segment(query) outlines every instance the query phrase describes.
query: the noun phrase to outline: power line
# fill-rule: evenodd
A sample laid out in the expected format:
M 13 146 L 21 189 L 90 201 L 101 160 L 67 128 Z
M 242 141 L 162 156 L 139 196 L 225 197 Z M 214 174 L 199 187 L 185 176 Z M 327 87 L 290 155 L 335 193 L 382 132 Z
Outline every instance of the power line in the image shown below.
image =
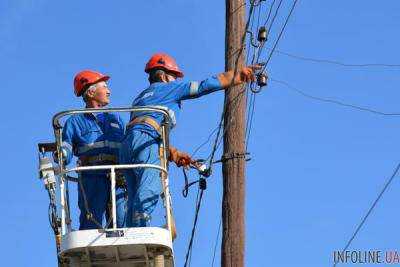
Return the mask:
M 191 157 L 192 159 L 198 151 L 209 142 L 211 138 L 218 129 L 219 128 L 218 126 L 214 128 L 209 135 L 206 141 L 202 143 L 192 152 Z
M 251 3 L 248 17 L 245 28 L 243 34 L 241 43 L 241 47 L 240 51 L 239 51 L 236 59 L 234 71 L 234 76 L 237 72 L 239 59 L 243 50 L 245 46 L 244 44 L 246 39 L 247 30 L 249 29 L 250 21 L 253 15 L 254 15 L 253 10 L 254 12 L 254 1 L 253 4 L 250 0 L 250 4 Z M 213 167 L 212 166 L 212 162 L 213 162 L 216 150 L 217 150 L 218 140 L 220 136 L 225 114 L 227 107 L 227 106 L 231 104 L 229 101 L 224 107 L 221 115 L 218 132 L 217 133 L 212 150 L 209 157 L 209 168 Z M 235 98 L 236 99 L 240 96 L 246 91 L 242 89 Z M 225 133 L 226 129 L 224 129 L 223 134 Z
M 277 16 L 279 10 L 283 1 L 284 0 L 280 0 L 280 1 L 277 8 L 275 10 L 274 16 L 272 18 L 271 23 L 269 27 L 269 29 L 271 29 Z M 265 27 L 266 25 L 266 24 L 268 20 L 267 19 L 264 25 Z M 269 15 L 267 18 L 269 19 Z M 272 6 L 271 7 L 272 9 Z
M 246 140 L 246 152 L 247 150 L 249 141 L 251 134 L 252 127 L 253 121 L 255 110 L 255 106 L 256 94 L 254 93 L 252 93 L 252 109 L 250 115 L 248 130 Z
M 241 90 L 236 97 L 229 102 L 224 105 L 221 116 L 219 124 L 217 128 L 217 132 L 212 151 L 209 157 L 208 156 L 209 162 L 209 168 L 211 169 L 215 153 L 219 145 L 218 142 L 220 136 L 225 113 L 227 105 L 229 105 L 238 100 L 238 98 L 242 96 L 245 90 Z M 196 228 L 198 216 L 202 200 L 203 192 L 206 187 L 201 187 L 199 182 L 200 195 L 196 203 L 196 209 L 194 222 L 188 248 L 185 259 L 185 267 L 186 267 L 189 261 L 189 266 L 191 260 L 192 246 Z M 240 49 L 238 52 L 234 70 L 234 75 L 236 75 L 238 66 L 239 59 L 245 47 L 245 43 L 247 31 L 250 25 L 250 20 L 253 21 L 254 19 L 253 14 L 255 3 L 250 1 L 251 4 L 248 17 L 243 35 Z M 209 137 L 210 138 L 214 134 L 215 130 L 213 130 Z M 200 147 L 204 144 L 208 143 L 208 139 L 207 141 L 200 146 Z M 226 129 L 224 129 L 223 134 L 225 133 Z M 194 153 L 198 151 L 196 149 Z
M 216 254 L 216 251 L 219 239 L 220 233 L 222 222 L 222 217 L 220 217 L 220 219 L 217 233 L 214 247 L 213 254 L 212 263 L 211 267 L 215 266 L 214 265 L 215 258 Z
M 290 11 L 280 32 L 276 41 L 270 53 L 268 58 L 267 59 L 266 63 L 263 68 L 262 71 L 263 72 L 268 64 L 277 46 L 281 38 L 289 20 L 294 10 L 298 0 L 294 0 Z
M 249 99 L 248 103 L 247 111 L 246 126 L 245 141 L 246 146 L 246 150 L 247 152 L 247 148 L 248 140 L 250 135 L 255 106 L 255 94 L 248 88 L 254 84 L 249 84 L 251 85 L 247 85 L 247 90 L 246 88 L 247 94 L 245 95 L 247 95 L 246 99 Z M 254 65 L 256 61 L 257 62 L 258 62 L 263 45 L 264 47 L 264 42 L 262 42 L 260 47 L 253 47 L 253 54 L 251 62 L 249 62 L 249 57 L 250 53 L 249 52 L 246 60 L 246 64 L 249 65 Z M 260 27 L 260 21 L 261 7 L 260 5 L 258 12 L 258 18 L 256 28 L 256 32 Z M 270 10 L 269 15 L 271 14 L 272 7 L 272 5 Z M 249 93 L 251 93 L 250 98 L 249 97 Z M 250 41 L 249 44 L 251 43 Z
M 376 110 L 367 107 L 363 107 L 355 105 L 342 102 L 337 100 L 315 96 L 307 93 L 294 87 L 288 83 L 287 82 L 274 79 L 270 78 L 271 81 L 285 85 L 286 87 L 287 88 L 307 98 L 318 101 L 323 102 L 330 103 L 338 105 L 355 109 L 368 112 L 379 115 L 388 116 L 400 116 L 400 113 L 389 113 Z
M 262 2 L 259 2 L 258 7 L 257 5 L 258 9 L 257 24 L 257 30 L 260 24 L 261 9 L 261 4 L 260 3 Z M 252 27 L 249 28 L 252 29 Z
M 220 131 L 222 127 L 223 119 L 225 111 L 225 107 L 223 109 L 220 120 L 217 127 L 211 131 L 206 141 L 199 145 L 194 151 L 191 156 L 192 157 L 204 146 L 209 142 L 211 138 L 218 129 L 218 131 L 217 136 L 214 142 L 214 147 L 217 142 L 216 140 L 219 139 L 220 133 Z M 252 16 L 253 12 L 251 9 L 249 14 L 250 24 L 249 23 L 249 19 L 247 24 L 245 34 L 247 30 L 247 29 L 253 27 L 254 16 Z M 229 104 L 236 104 L 239 99 L 245 91 L 241 91 Z M 249 52 L 251 47 L 249 42 L 247 49 L 246 62 L 248 62 L 250 53 Z M 208 157 L 208 159 L 209 159 L 213 153 L 212 151 Z M 226 132 L 224 131 L 222 135 Z M 240 57 L 240 52 L 239 55 Z
M 246 151 L 248 147 L 249 137 L 250 139 L 252 125 L 255 109 L 255 100 L 256 96 L 253 92 L 251 99 L 250 100 L 247 119 L 246 132 Z M 297 2 L 297 0 L 295 0 L 292 5 L 291 9 L 288 15 L 275 43 L 264 66 L 262 70 L 262 72 L 264 72 L 266 67 L 270 60 L 279 42 L 289 20 L 293 12 Z M 271 28 L 276 17 L 283 0 L 281 0 L 278 5 L 271 23 L 270 28 Z M 260 56 L 263 48 L 264 48 L 264 43 L 262 43 L 262 44 L 259 48 L 258 55 L 256 61 L 258 62 Z M 268 17 L 266 22 L 264 25 L 266 24 L 269 18 L 270 13 L 269 12 Z M 272 3 L 270 11 L 271 12 L 274 3 Z M 254 62 L 251 63 L 254 64 Z M 254 56 L 253 59 L 254 61 Z
M 212 151 L 205 161 L 208 161 L 209 162 L 209 166 L 212 166 L 212 164 L 214 157 L 215 152 L 217 151 L 221 143 L 222 143 L 223 137 L 226 132 L 228 128 L 226 126 L 222 132 L 222 134 L 217 135 L 216 139 L 215 137 L 213 148 Z M 237 100 L 240 100 L 243 95 L 245 91 L 246 93 L 246 88 L 244 85 L 241 90 L 235 98 L 230 102 L 228 103 L 231 105 L 236 104 L 236 105 L 240 102 Z M 233 121 L 234 117 L 231 117 L 231 120 L 227 122 L 227 124 L 231 123 Z M 223 128 L 221 127 L 217 128 L 220 130 Z M 220 126 L 222 126 L 221 123 Z
M 189 243 L 185 259 L 184 267 L 190 266 L 191 261 L 192 247 L 195 235 L 196 228 L 198 219 L 199 212 L 201 207 L 202 199 L 204 191 L 204 189 L 200 188 L 200 185 L 197 193 L 196 200 L 195 215 L 192 229 Z
M 395 68 L 400 67 L 400 64 L 394 64 L 378 63 L 374 63 L 354 64 L 346 63 L 334 60 L 320 59 L 301 56 L 289 53 L 279 50 L 276 49 L 275 52 L 295 59 L 312 62 L 317 63 L 322 63 L 336 65 L 347 67 L 397 67 Z M 270 50 L 272 50 L 269 48 L 265 48 Z
M 396 176 L 400 168 L 400 162 L 395 169 L 392 175 L 385 184 L 383 188 L 371 206 L 366 214 L 361 221 L 361 222 L 357 227 L 355 231 L 341 252 L 342 253 L 347 250 L 350 245 L 357 235 L 369 216 L 378 203 L 385 192 Z M 337 265 L 337 261 L 333 266 L 334 267 Z
M 264 26 L 266 26 L 268 22 L 272 12 L 273 8 L 275 4 L 275 0 L 273 0 L 273 3 L 272 1 L 271 6 L 268 13 L 267 18 L 264 24 Z

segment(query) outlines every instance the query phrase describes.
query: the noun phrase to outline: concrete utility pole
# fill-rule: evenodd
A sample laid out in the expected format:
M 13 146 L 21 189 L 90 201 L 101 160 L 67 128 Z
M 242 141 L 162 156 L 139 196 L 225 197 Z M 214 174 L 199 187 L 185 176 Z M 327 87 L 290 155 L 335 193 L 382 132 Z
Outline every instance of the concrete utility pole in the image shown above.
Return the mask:
M 245 224 L 244 219 L 245 195 L 245 158 L 237 155 L 244 155 L 245 151 L 245 124 L 246 94 L 244 93 L 239 96 L 243 85 L 228 88 L 225 92 L 224 139 L 224 156 L 225 160 L 222 167 L 223 173 L 223 197 L 222 208 L 223 230 L 222 242 L 221 263 L 221 267 L 244 267 Z M 242 40 L 245 28 L 245 13 L 246 9 L 245 0 L 226 0 L 226 25 L 225 54 L 226 52 L 225 67 L 226 71 L 235 69 L 239 70 L 243 67 L 245 62 L 244 49 L 242 51 Z

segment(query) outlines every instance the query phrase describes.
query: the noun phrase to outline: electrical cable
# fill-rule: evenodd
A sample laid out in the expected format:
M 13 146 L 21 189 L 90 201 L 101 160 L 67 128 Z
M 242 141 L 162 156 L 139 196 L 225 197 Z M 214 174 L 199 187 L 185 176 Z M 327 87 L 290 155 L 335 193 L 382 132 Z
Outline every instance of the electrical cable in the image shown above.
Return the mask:
M 211 267 L 215 266 L 214 265 L 215 258 L 216 254 L 216 251 L 219 239 L 221 227 L 222 225 L 222 217 L 220 217 L 220 218 L 217 234 L 214 247 L 213 254 L 212 262 Z
M 254 93 L 252 93 L 252 100 L 253 98 L 252 105 L 252 109 L 250 114 L 249 124 L 247 133 L 246 142 L 245 140 L 246 147 L 246 151 L 247 151 L 252 128 L 253 121 L 255 110 L 255 106 L 256 94 Z
M 250 99 L 250 101 L 248 101 L 247 108 L 246 124 L 245 133 L 245 140 L 248 135 L 248 131 L 250 123 L 250 117 L 253 117 L 252 112 L 254 112 L 254 105 L 253 107 L 254 99 L 254 94 L 251 89 L 250 91 L 249 88 L 253 85 L 250 85 L 246 84 L 246 99 Z M 256 47 L 252 46 L 253 50 L 252 51 L 248 51 L 246 59 L 246 65 L 252 65 L 256 62 L 257 62 L 260 55 L 259 50 L 263 47 L 264 43 L 265 42 L 261 43 L 261 47 L 259 46 Z M 258 15 L 257 24 L 255 28 L 257 32 L 260 26 L 260 23 L 261 5 L 260 5 L 258 9 Z M 250 55 L 251 54 L 253 54 L 251 62 L 249 61 Z M 253 26 L 252 24 L 250 27 L 252 31 L 254 31 Z M 247 150 L 247 144 L 246 146 L 246 152 Z M 250 45 L 251 41 L 250 43 L 249 41 L 249 47 Z
M 312 62 L 317 63 L 322 63 L 336 65 L 346 67 L 393 67 L 397 68 L 400 67 L 400 64 L 396 64 L 378 63 L 372 63 L 354 64 L 346 63 L 334 60 L 320 59 L 308 57 L 301 56 L 275 49 L 275 53 L 281 54 L 295 59 Z M 266 48 L 269 49 L 271 48 Z
M 348 104 L 337 100 L 315 96 L 304 92 L 292 86 L 288 83 L 287 82 L 271 78 L 270 80 L 273 82 L 279 83 L 283 85 L 287 88 L 305 97 L 310 99 L 315 100 L 322 102 L 330 103 L 338 105 L 355 109 L 368 112 L 379 115 L 388 116 L 400 116 L 400 113 L 391 113 L 383 112 L 369 108 L 370 107 L 363 107 L 351 104 Z
M 238 103 L 237 101 L 243 97 L 243 93 L 248 91 L 244 85 L 235 97 L 227 103 L 224 106 L 219 123 L 217 128 L 212 131 L 208 138 L 206 142 L 202 143 L 193 153 L 194 154 L 204 145 L 208 143 L 210 139 L 214 134 L 217 129 L 217 131 L 212 150 L 207 160 L 209 160 L 209 164 L 210 171 L 214 160 L 215 153 L 222 141 L 221 132 L 223 137 L 227 128 L 226 126 L 223 132 L 222 127 L 227 110 L 227 106 Z M 188 248 L 185 259 L 185 267 L 190 266 L 192 250 L 193 241 L 195 233 L 198 218 L 198 214 L 200 209 L 204 189 L 202 189 L 202 182 L 205 186 L 206 181 L 204 178 L 200 178 L 199 183 L 200 196 L 196 202 L 196 209 L 194 222 L 190 239 Z M 255 2 L 253 2 L 250 7 L 249 14 L 246 24 L 245 30 L 242 38 L 241 47 L 238 53 L 235 64 L 234 73 L 237 73 L 239 59 L 245 47 L 244 44 L 246 37 L 247 30 L 249 29 L 250 23 L 253 24 L 254 18 L 254 6 Z M 261 6 L 259 6 L 258 17 L 258 26 L 259 28 L 260 20 Z M 247 53 L 247 57 L 246 61 L 248 61 L 249 53 Z M 214 250 L 213 263 L 215 258 L 215 252 Z M 188 186 L 186 177 L 186 186 Z M 186 196 L 188 191 L 184 192 Z M 230 121 L 226 123 L 232 123 Z
M 225 134 L 228 128 L 229 127 L 225 127 L 221 134 L 218 135 L 214 141 L 214 145 L 213 146 L 212 151 L 208 157 L 207 157 L 206 161 L 209 161 L 209 165 L 211 166 L 211 164 L 214 160 L 214 157 L 215 153 L 219 147 L 222 142 L 224 134 Z M 246 92 L 246 88 L 244 85 L 241 90 L 235 98 L 231 100 L 232 101 L 228 104 L 235 104 L 239 103 L 240 98 L 243 97 L 244 92 Z M 230 121 L 226 123 L 228 124 L 232 122 L 234 118 L 232 117 Z M 223 129 L 221 128 L 223 127 L 219 127 L 219 130 Z
M 189 266 L 190 266 L 190 262 L 189 258 L 191 258 L 191 255 L 193 243 L 194 238 L 197 225 L 198 217 L 201 206 L 203 195 L 205 188 L 201 186 L 203 185 L 202 182 L 206 183 L 206 180 L 203 178 L 199 178 L 203 180 L 200 182 L 199 183 L 198 193 L 198 197 L 196 201 L 195 215 L 192 229 L 189 243 L 188 248 L 186 253 L 184 267 L 187 267 L 189 262 Z
M 245 140 L 247 139 L 249 128 L 251 123 L 250 122 L 250 118 L 252 117 L 252 113 L 254 109 L 254 95 L 256 95 L 248 89 L 246 90 L 249 91 L 250 91 L 250 96 L 247 97 L 248 100 L 249 98 L 248 104 L 246 120 Z M 246 147 L 246 152 L 247 150 L 247 145 Z
M 191 156 L 191 158 L 194 158 L 195 154 L 204 146 L 209 142 L 211 138 L 218 129 L 219 128 L 218 126 L 214 128 L 208 136 L 207 140 L 202 143 L 197 147 L 196 148 L 192 153 Z
M 268 13 L 265 23 L 263 24 L 264 28 L 267 24 L 270 18 L 273 8 L 275 4 L 275 0 L 273 0 L 271 4 L 271 6 Z
M 252 125 L 254 116 L 255 108 L 255 97 L 256 99 L 255 93 L 256 93 L 260 92 L 253 89 L 254 84 L 253 83 L 249 85 L 248 85 L 251 92 L 252 92 L 248 107 L 246 126 L 246 133 L 245 137 L 246 147 L 246 152 L 248 148 L 249 137 L 250 139 Z M 258 50 L 254 52 L 253 59 L 250 65 L 254 65 L 257 61 L 258 63 L 260 58 L 262 51 L 265 45 L 265 41 L 264 41 L 258 46 Z M 276 0 L 274 0 L 271 5 L 266 22 L 264 24 L 264 28 L 267 23 L 272 12 L 275 1 Z M 259 23 L 257 26 L 257 30 L 259 30 Z M 280 5 L 279 5 L 277 9 L 279 9 Z M 276 12 L 274 17 L 276 16 L 277 12 Z
M 362 227 L 365 223 L 367 219 L 370 215 L 382 197 L 385 192 L 396 176 L 400 168 L 400 163 L 399 163 L 391 176 L 385 184 L 383 188 L 380 192 L 370 208 L 363 218 L 353 234 L 346 244 L 341 253 L 342 253 L 347 250 L 350 245 L 357 235 Z M 333 266 L 334 267 L 338 264 L 337 263 L 336 261 Z
M 260 24 L 261 7 L 263 6 L 260 5 L 261 1 L 258 6 L 258 10 L 257 21 L 257 28 L 255 29 L 258 29 Z
M 231 103 L 228 102 L 224 107 L 222 112 L 218 130 L 211 153 L 209 157 L 209 164 L 210 168 L 211 168 L 214 158 L 218 143 L 219 138 L 221 133 L 221 130 L 226 112 L 227 106 L 229 106 Z M 253 16 L 254 6 L 252 3 L 250 6 L 249 15 L 246 24 L 244 32 L 242 37 L 241 46 L 240 50 L 236 59 L 234 71 L 235 76 L 236 75 L 238 67 L 238 62 L 240 57 L 243 50 L 246 37 L 246 33 L 249 27 L 251 18 Z M 234 98 L 235 100 L 239 96 L 245 92 L 245 90 L 243 90 Z M 224 128 L 224 134 L 225 132 L 226 128 L 225 130 Z
M 282 36 L 289 20 L 294 10 L 298 0 L 295 0 L 293 3 L 289 13 L 274 45 L 270 53 L 268 58 L 261 71 L 262 74 L 265 71 L 266 67 L 270 60 Z M 250 115 L 250 122 L 248 118 L 248 123 L 246 129 L 246 150 L 247 152 L 249 138 L 250 138 L 252 122 L 254 116 L 255 102 L 255 97 L 250 103 L 253 107 L 252 106 L 252 111 Z M 279 3 L 271 22 L 270 29 L 272 28 L 274 22 L 282 3 L 282 0 Z M 265 43 L 262 43 L 260 47 L 258 52 L 257 61 L 255 62 L 258 62 L 263 49 Z M 273 4 L 270 8 L 272 9 Z M 255 92 L 252 90 L 253 93 L 257 93 Z M 254 64 L 254 62 L 251 63 Z
M 189 267 L 191 266 L 192 254 L 193 251 L 192 248 L 191 244 L 189 244 L 188 250 L 187 252 L 189 253 L 188 266 Z M 190 239 L 190 243 L 193 243 L 195 235 L 194 234 L 193 229 L 197 228 L 196 227 L 195 222 L 192 227 L 192 233 Z M 196 196 L 196 207 L 199 200 L 199 197 L 200 189 L 198 188 Z M 185 258 L 185 266 L 186 264 L 187 258 L 186 260 Z M 197 213 L 197 211 L 196 210 L 195 217 Z
M 253 42 L 252 41 L 251 39 L 248 43 L 248 47 L 246 59 L 246 65 L 252 65 L 255 59 L 257 52 L 259 48 L 258 46 L 251 46 L 249 45 Z M 246 100 L 250 99 L 250 101 L 247 104 L 247 113 L 246 111 L 247 116 L 246 121 L 245 136 L 247 136 L 247 132 L 249 121 L 250 113 L 252 108 L 251 105 L 251 99 L 249 96 L 251 92 L 248 87 L 250 86 L 246 83 Z M 258 8 L 258 15 L 257 24 L 255 29 L 258 30 L 260 24 L 261 4 Z M 253 20 L 252 18 L 250 28 L 252 32 L 254 31 L 253 24 Z M 251 54 L 253 55 L 252 57 L 251 64 L 249 59 Z M 252 51 L 249 49 L 252 48 Z M 253 36 L 249 37 L 252 38 L 252 37 Z
M 282 54 L 296 59 L 318 63 L 322 63 L 338 65 L 346 67 L 400 67 L 398 64 L 382 64 L 378 63 L 372 64 L 350 64 L 332 60 L 318 59 L 299 56 L 285 52 L 276 49 L 295 8 L 298 0 L 294 0 L 293 4 L 281 30 L 272 48 L 267 48 L 270 52 L 261 72 L 264 72 L 274 53 Z M 194 152 L 194 154 L 203 146 L 208 143 L 218 129 L 214 142 L 212 150 L 208 158 L 210 169 L 214 159 L 215 153 L 222 142 L 226 129 L 222 133 L 221 138 L 221 131 L 226 111 L 226 106 L 233 104 L 245 92 L 249 97 L 249 90 L 244 86 L 236 97 L 225 105 L 223 109 L 218 127 L 213 130 L 205 143 L 201 144 Z M 307 98 L 323 102 L 331 103 L 364 111 L 380 115 L 391 116 L 398 116 L 400 113 L 388 113 L 375 110 L 370 108 L 358 106 L 331 99 L 314 96 L 295 88 L 286 82 L 273 79 L 271 81 L 285 85 L 288 88 Z M 400 163 L 392 176 L 386 184 L 369 210 L 346 245 L 342 252 L 346 250 L 354 239 L 375 207 L 390 184 L 393 180 L 400 168 Z M 251 133 L 252 125 L 255 109 L 255 94 L 252 92 L 247 109 L 246 136 L 246 150 L 247 152 L 248 143 Z M 192 247 L 195 230 L 197 222 L 198 211 L 200 208 L 202 196 L 202 191 L 200 197 L 196 199 L 196 211 L 195 215 L 194 226 L 189 246 L 189 250 L 186 255 L 185 267 L 189 258 L 191 260 Z M 252 29 L 254 17 L 253 10 L 254 6 L 260 5 L 258 12 L 258 29 L 261 10 L 260 0 L 256 5 L 254 0 L 250 8 L 249 17 L 246 25 L 245 36 L 248 29 L 250 17 L 252 21 L 250 28 Z M 253 59 L 251 63 L 258 62 L 264 45 L 262 43 L 258 48 L 253 50 Z M 283 0 L 281 0 L 276 8 L 270 24 L 270 28 L 272 27 L 282 4 Z M 220 222 L 217 234 L 217 239 L 215 243 L 212 262 L 212 267 L 214 264 L 216 248 L 218 243 L 222 221 Z M 266 20 L 264 26 L 268 24 L 275 2 L 275 0 L 272 3 Z M 243 49 L 244 36 L 235 66 L 235 74 L 238 66 L 237 62 L 243 50 Z M 248 49 L 246 62 L 248 62 L 249 55 L 251 54 L 250 49 Z
M 222 112 L 220 121 L 217 127 L 218 131 L 216 136 L 212 150 L 210 154 L 207 158 L 211 162 L 213 162 L 214 156 L 216 151 L 219 146 L 219 141 L 221 133 L 221 129 L 223 124 L 224 116 L 226 112 L 226 108 L 227 106 L 232 104 L 237 101 L 239 97 L 241 97 L 243 93 L 247 91 L 248 90 L 242 88 L 241 90 L 236 97 L 225 105 Z M 245 29 L 244 34 L 242 39 L 242 43 L 240 51 L 239 51 L 235 66 L 235 74 L 237 71 L 238 64 L 238 60 L 243 50 L 243 44 L 245 40 L 247 30 L 249 29 L 250 23 L 253 19 L 254 12 L 254 7 L 253 3 L 250 7 L 248 20 L 247 20 Z M 207 141 L 200 145 L 195 151 L 196 152 L 203 146 L 208 143 L 210 136 L 212 136 L 215 131 L 215 128 L 207 140 Z M 222 136 L 223 136 L 226 130 L 224 129 Z M 247 54 L 248 58 L 249 54 Z
M 271 29 L 277 16 L 279 10 L 282 4 L 283 0 L 280 0 L 280 1 L 277 8 L 275 10 L 274 16 L 272 18 L 271 23 L 269 27 L 269 29 Z M 266 24 L 263 25 L 266 26 Z
M 274 45 L 271 51 L 261 72 L 264 72 L 266 67 L 270 61 L 275 50 L 283 34 L 286 27 L 293 12 L 296 6 L 298 0 L 294 0 L 294 1 L 290 10 L 289 14 L 286 18 L 285 22 L 282 28 Z

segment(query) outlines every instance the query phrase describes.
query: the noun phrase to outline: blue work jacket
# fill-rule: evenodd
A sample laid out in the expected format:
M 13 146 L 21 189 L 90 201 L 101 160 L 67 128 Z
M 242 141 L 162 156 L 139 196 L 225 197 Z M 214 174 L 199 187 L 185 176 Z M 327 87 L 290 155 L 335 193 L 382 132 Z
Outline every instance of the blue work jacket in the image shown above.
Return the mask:
M 62 147 L 66 155 L 66 164 L 70 163 L 74 154 L 76 157 L 88 156 L 96 156 L 101 154 L 118 156 L 124 134 L 124 122 L 118 114 L 110 113 L 98 113 L 95 115 L 91 113 L 73 115 L 67 119 L 63 129 L 62 140 L 63 138 Z
M 152 84 L 138 95 L 139 96 L 133 101 L 132 106 L 161 106 L 168 109 L 169 115 L 172 121 L 171 127 L 175 127 L 177 114 L 182 107 L 182 100 L 197 98 L 210 93 L 223 89 L 220 82 L 216 76 L 214 76 L 202 81 L 192 81 L 188 82 L 182 81 L 175 81 L 167 83 L 157 82 Z M 163 117 L 161 113 L 151 112 L 131 112 L 131 120 L 137 117 L 145 116 L 150 117 L 157 121 L 161 125 Z M 132 129 L 137 129 L 146 132 L 155 138 L 157 138 L 158 134 L 153 127 L 149 126 L 146 124 L 136 124 L 127 131 L 127 135 Z

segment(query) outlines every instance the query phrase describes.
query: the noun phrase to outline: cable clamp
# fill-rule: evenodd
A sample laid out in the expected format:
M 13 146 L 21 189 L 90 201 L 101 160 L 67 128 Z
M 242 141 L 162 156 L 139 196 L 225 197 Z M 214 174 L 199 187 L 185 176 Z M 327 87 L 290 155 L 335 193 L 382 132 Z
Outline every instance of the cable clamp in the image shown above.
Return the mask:
M 207 187 L 207 182 L 205 178 L 201 177 L 199 180 L 199 187 L 201 190 L 205 190 Z
M 222 155 L 221 159 L 213 162 L 213 164 L 217 163 L 221 163 L 225 162 L 229 160 L 236 159 L 246 159 L 244 160 L 249 161 L 252 159 L 249 157 L 250 153 L 248 152 L 241 153 L 235 152 L 234 153 L 230 153 Z

